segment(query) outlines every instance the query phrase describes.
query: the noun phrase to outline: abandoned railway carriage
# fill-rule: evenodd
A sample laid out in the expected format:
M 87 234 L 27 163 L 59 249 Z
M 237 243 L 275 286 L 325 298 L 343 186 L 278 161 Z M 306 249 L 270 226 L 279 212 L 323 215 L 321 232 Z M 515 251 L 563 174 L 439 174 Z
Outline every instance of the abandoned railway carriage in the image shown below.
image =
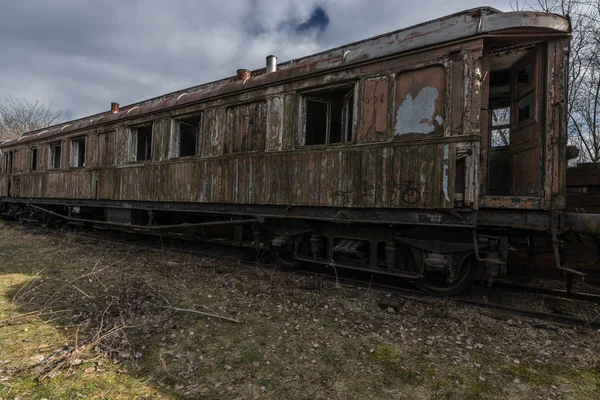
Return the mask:
M 557 236 L 582 224 L 562 212 L 565 202 L 566 136 L 566 77 L 570 31 L 569 20 L 558 15 L 529 12 L 503 13 L 488 7 L 470 10 L 279 65 L 271 55 L 264 70 L 239 70 L 236 76 L 123 107 L 113 102 L 111 111 L 34 132 L 2 144 L 3 161 L 0 185 L 4 215 L 50 222 L 82 223 L 178 232 L 205 238 L 223 238 L 260 244 L 272 250 L 285 265 L 305 261 L 406 277 L 432 293 L 455 293 L 477 278 L 490 281 L 504 271 L 517 236 L 552 235 L 557 267 L 561 268 Z

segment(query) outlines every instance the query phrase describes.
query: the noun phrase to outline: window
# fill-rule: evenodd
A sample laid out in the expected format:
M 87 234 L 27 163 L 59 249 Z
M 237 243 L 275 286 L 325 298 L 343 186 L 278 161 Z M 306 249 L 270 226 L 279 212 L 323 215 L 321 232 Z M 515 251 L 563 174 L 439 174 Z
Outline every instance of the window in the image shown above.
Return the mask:
M 62 146 L 60 142 L 58 142 L 50 144 L 49 161 L 49 169 L 60 169 L 61 167 L 61 154 Z
M 86 137 L 79 137 L 77 138 L 71 139 L 70 165 L 72 167 L 85 167 L 86 155 Z
M 5 156 L 6 162 L 6 170 L 7 174 L 11 174 L 13 172 L 14 162 L 14 152 L 12 151 L 8 152 L 7 152 Z
M 202 118 L 201 114 L 196 116 L 188 117 L 183 119 L 173 120 L 172 125 L 171 148 L 171 157 L 187 157 L 196 155 L 200 153 Z
M 352 140 L 353 128 L 354 104 L 354 86 L 345 86 L 341 88 L 330 89 L 309 94 L 305 98 L 305 145 L 334 144 L 332 143 L 348 142 Z
M 130 149 L 133 153 L 130 153 L 130 161 L 141 161 L 152 160 L 152 139 L 153 125 L 146 125 L 144 126 L 139 126 L 132 129 L 131 138 L 131 143 L 132 145 Z
M 503 107 L 501 108 L 496 108 L 491 110 L 491 116 L 492 120 L 491 123 L 492 127 L 491 132 L 491 147 L 499 147 L 508 146 L 510 143 L 510 107 Z
M 36 148 L 32 148 L 31 151 L 31 171 L 36 171 L 37 169 L 37 161 L 38 149 Z
M 536 85 L 534 73 L 535 71 L 534 64 L 530 63 L 515 71 L 515 92 L 513 97 L 514 99 L 515 107 L 514 111 L 516 119 L 515 123 L 520 124 L 526 121 L 535 120 L 536 94 L 535 85 Z M 525 59 L 526 59 L 531 56 L 526 56 Z
M 524 96 L 517 101 L 517 123 L 519 123 L 532 119 L 534 115 L 535 92 L 531 92 Z

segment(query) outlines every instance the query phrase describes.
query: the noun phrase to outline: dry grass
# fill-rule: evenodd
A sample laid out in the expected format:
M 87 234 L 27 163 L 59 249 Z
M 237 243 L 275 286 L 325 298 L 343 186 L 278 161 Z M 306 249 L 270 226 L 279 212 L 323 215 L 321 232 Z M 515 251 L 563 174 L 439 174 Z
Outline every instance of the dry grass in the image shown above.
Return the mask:
M 0 227 L 0 320 L 11 319 L 0 324 L 0 399 L 82 398 L 331 399 L 475 399 L 600 398 L 600 333 L 589 330 L 539 329 L 519 320 L 499 320 L 448 302 L 416 302 L 408 299 L 397 313 L 378 309 L 379 295 L 321 284 L 312 285 L 307 279 L 266 269 L 242 267 L 184 255 L 156 253 L 81 241 L 69 234 L 59 238 L 30 234 L 20 228 Z M 240 320 L 238 324 L 172 308 L 212 313 Z

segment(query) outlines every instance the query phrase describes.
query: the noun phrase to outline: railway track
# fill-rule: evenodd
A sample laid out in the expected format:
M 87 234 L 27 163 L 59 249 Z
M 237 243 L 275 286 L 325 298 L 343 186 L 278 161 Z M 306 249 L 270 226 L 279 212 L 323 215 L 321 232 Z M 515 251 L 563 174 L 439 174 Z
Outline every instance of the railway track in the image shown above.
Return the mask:
M 233 243 L 217 241 L 193 241 L 169 235 L 144 234 L 108 231 L 94 230 L 85 232 L 76 232 L 77 237 L 86 239 L 150 249 L 160 251 L 172 251 L 233 262 L 243 265 L 255 267 L 275 267 L 276 263 L 257 261 L 257 248 L 253 245 L 237 247 L 238 251 L 231 251 Z M 348 273 L 340 269 L 333 271 L 323 271 L 321 266 L 319 269 L 296 269 L 292 273 L 307 276 L 317 276 L 321 279 L 334 283 L 341 286 L 358 288 L 388 295 L 392 295 L 397 297 L 385 297 L 380 303 L 380 307 L 387 307 L 398 308 L 398 297 L 415 299 L 425 301 L 437 298 L 408 285 L 390 285 L 372 280 L 358 279 L 345 275 Z M 457 304 L 481 309 L 494 314 L 511 315 L 568 326 L 600 329 L 600 313 L 594 318 L 586 319 L 559 313 L 552 313 L 498 303 L 455 296 L 447 299 Z M 504 282 L 497 282 L 498 288 L 505 290 L 533 293 L 550 297 L 582 301 L 588 303 L 600 303 L 600 294 L 571 292 L 543 287 L 518 285 Z M 36 226 L 27 226 L 39 232 L 56 234 L 57 230 Z

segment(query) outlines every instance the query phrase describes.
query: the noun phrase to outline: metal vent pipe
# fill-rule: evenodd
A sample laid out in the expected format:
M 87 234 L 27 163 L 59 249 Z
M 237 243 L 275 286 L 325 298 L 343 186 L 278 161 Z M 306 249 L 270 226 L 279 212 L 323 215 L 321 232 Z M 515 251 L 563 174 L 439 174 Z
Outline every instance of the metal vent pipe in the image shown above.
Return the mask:
M 270 55 L 266 57 L 266 73 L 271 73 L 276 71 L 277 69 L 277 57 L 273 55 Z

